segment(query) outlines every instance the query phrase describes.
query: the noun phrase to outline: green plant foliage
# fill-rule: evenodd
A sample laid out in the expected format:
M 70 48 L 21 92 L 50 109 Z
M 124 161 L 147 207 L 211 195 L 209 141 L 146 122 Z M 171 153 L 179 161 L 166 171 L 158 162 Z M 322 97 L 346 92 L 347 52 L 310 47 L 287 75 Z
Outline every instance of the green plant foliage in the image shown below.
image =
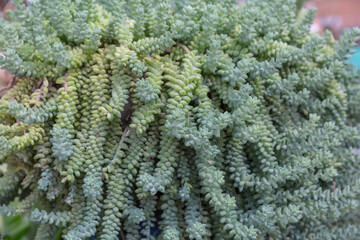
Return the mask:
M 25 6 L 21 0 L 15 0 L 16 9 L 9 12 L 10 22 L 1 21 L 0 50 L 4 52 L 0 64 L 16 76 L 13 86 L 0 100 L 0 161 L 7 164 L 8 169 L 0 178 L 0 212 L 4 215 L 27 215 L 40 225 L 35 239 L 54 239 L 58 228 L 65 240 L 99 239 L 110 240 L 123 236 L 127 239 L 155 239 L 150 230 L 157 224 L 162 231 L 159 240 L 194 239 L 235 239 L 360 239 L 360 157 L 354 150 L 360 147 L 360 133 L 357 125 L 360 119 L 360 71 L 356 73 L 347 61 L 360 34 L 360 29 L 347 30 L 337 42 L 329 31 L 320 36 L 308 32 L 316 10 L 297 10 L 296 0 L 249 0 L 247 4 L 238 6 L 235 0 L 189 0 L 183 1 L 161 0 L 110 0 L 104 1 L 36 0 Z M 9 205 L 17 196 L 20 202 L 15 206 Z
M 2 234 L 2 239 L 7 240 L 29 240 L 34 238 L 35 236 L 34 231 L 35 229 L 27 218 L 23 218 L 19 216 L 15 216 L 9 217 L 2 216 L 1 219 L 0 233 Z M 34 229 L 31 229 L 31 226 L 32 226 Z

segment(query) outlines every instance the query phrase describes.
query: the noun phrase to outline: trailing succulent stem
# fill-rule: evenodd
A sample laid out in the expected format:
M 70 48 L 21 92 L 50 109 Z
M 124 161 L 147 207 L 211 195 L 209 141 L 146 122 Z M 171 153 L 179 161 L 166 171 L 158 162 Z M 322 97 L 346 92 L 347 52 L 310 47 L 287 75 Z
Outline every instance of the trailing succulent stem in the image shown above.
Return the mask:
M 4 165 L 0 178 L 0 215 L 30 215 L 32 221 L 40 223 L 36 239 L 53 239 L 58 228 L 65 240 L 84 240 L 93 237 L 104 240 L 125 239 L 199 240 L 282 239 L 360 239 L 360 157 L 354 150 L 360 147 L 359 73 L 346 61 L 360 35 L 359 29 L 348 30 L 337 42 L 329 31 L 320 36 L 308 32 L 316 12 L 312 10 L 298 10 L 295 0 L 249 0 L 246 5 L 237 6 L 235 0 L 188 0 L 184 1 L 166 0 L 46 0 L 30 1 L 27 6 L 20 0 L 14 0 L 17 8 L 8 12 L 9 21 L 0 21 L 0 50 L 5 54 L 0 59 L 0 65 L 15 74 L 8 86 L 0 89 L 0 163 Z M 160 237 L 153 234 L 153 228 L 161 228 Z M 16 207 L 10 202 L 20 200 Z

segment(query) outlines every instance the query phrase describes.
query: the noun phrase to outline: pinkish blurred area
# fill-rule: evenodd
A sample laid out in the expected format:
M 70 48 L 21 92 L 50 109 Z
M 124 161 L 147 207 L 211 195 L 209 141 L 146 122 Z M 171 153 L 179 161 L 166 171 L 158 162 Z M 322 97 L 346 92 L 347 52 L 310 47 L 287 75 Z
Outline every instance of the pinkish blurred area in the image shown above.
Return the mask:
M 313 27 L 314 31 L 316 29 L 320 33 L 325 29 L 329 29 L 333 32 L 335 37 L 339 37 L 344 29 L 347 28 L 359 26 L 360 28 L 360 0 L 310 0 L 312 1 L 307 1 L 304 5 L 305 8 L 310 8 L 314 7 L 318 9 L 316 19 Z

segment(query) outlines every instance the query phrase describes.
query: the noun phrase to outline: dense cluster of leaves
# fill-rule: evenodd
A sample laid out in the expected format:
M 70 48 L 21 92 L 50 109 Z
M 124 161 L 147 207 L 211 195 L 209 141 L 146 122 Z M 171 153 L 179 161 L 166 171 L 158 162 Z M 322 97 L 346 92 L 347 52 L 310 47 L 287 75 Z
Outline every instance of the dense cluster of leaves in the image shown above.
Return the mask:
M 59 227 L 65 240 L 97 239 L 110 240 L 123 236 L 127 239 L 155 239 L 150 230 L 158 223 L 162 231 L 159 239 L 168 240 L 193 239 L 360 239 L 360 157 L 354 150 L 359 147 L 360 94 L 359 75 L 346 60 L 355 41 L 359 39 L 360 30 L 348 30 L 337 42 L 327 30 L 322 36 L 308 33 L 316 11 L 312 9 L 298 11 L 295 0 L 249 0 L 246 5 L 237 6 L 235 0 L 127 0 L 33 0 L 28 7 L 20 0 L 14 0 L 17 8 L 8 13 L 10 22 L 2 21 L 0 31 L 0 50 L 5 52 L 0 64 L 16 76 L 13 87 L 0 99 L 0 161 L 8 167 L 0 178 L 0 213 L 8 215 L 31 215 L 31 219 L 41 224 L 35 239 L 51 239 Z M 17 197 L 21 201 L 15 207 L 9 203 Z

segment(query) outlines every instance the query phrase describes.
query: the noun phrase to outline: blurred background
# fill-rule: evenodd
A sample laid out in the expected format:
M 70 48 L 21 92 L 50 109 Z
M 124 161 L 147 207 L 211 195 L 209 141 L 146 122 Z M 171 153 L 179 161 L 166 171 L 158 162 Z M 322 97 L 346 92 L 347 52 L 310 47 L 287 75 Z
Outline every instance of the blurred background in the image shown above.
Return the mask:
M 326 29 L 331 30 L 336 38 L 340 36 L 345 28 L 360 27 L 360 0 L 313 0 L 309 1 L 303 0 L 298 0 L 299 4 L 306 8 L 312 8 L 314 7 L 318 9 L 317 14 L 312 30 L 321 33 Z M 360 44 L 354 49 L 355 53 L 350 60 L 354 63 L 356 68 L 360 68 Z
M 317 16 L 311 29 L 312 32 L 317 32 L 320 34 L 326 29 L 332 30 L 336 39 L 340 36 L 344 29 L 358 26 L 360 28 L 360 0 L 297 0 L 298 7 L 311 8 L 318 8 Z M 36 226 L 32 224 L 30 226 L 29 219 L 17 217 L 0 217 L 0 240 L 29 240 L 34 239 L 34 234 Z M 0 0 L 0 9 L 3 18 L 6 18 L 6 10 L 14 8 L 10 0 Z M 6 86 L 12 77 L 11 74 L 4 70 L 0 70 L 0 86 Z M 360 68 L 360 45 L 354 48 L 355 52 L 349 61 L 353 62 L 357 68 Z M 238 0 L 239 4 L 244 4 L 247 0 Z M 24 0 L 27 5 L 30 0 Z

